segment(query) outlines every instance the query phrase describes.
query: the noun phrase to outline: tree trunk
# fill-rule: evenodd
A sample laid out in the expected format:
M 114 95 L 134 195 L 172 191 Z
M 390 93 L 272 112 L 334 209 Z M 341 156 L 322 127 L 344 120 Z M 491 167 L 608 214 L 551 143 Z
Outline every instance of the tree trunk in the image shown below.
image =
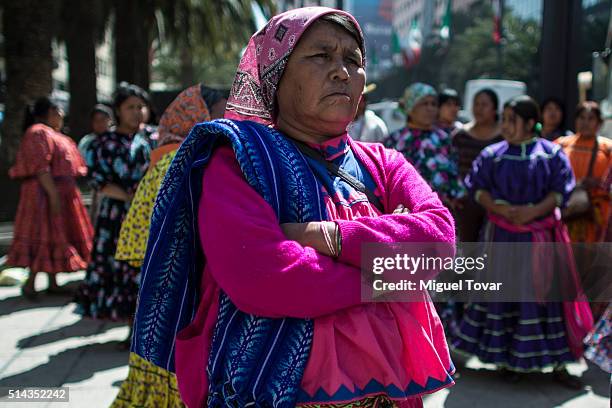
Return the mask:
M 97 101 L 96 62 L 95 47 L 95 34 L 93 29 L 96 24 L 95 8 L 88 3 L 81 0 L 64 0 L 66 23 L 66 32 L 65 39 L 69 69 L 70 108 L 68 124 L 71 136 L 77 140 L 86 133 L 90 131 L 90 111 Z
M 0 172 L 4 175 L 13 162 L 23 131 L 23 124 L 26 106 L 39 97 L 47 95 L 52 91 L 52 79 L 53 61 L 51 41 L 53 37 L 56 19 L 56 2 L 51 0 L 21 0 L 3 2 L 3 26 L 6 72 L 6 94 L 5 115 L 2 127 L 2 142 L 0 148 Z
M 543 0 L 543 12 L 542 33 L 540 46 L 541 54 L 540 70 L 541 76 L 541 100 L 553 96 L 566 102 L 566 121 L 565 126 L 570 129 L 574 128 L 573 120 L 575 107 L 578 102 L 578 87 L 577 82 L 579 53 L 581 44 L 582 2 L 578 0 L 570 0 L 561 2 L 552 0 Z
M 181 86 L 183 89 L 194 85 L 195 81 L 195 72 L 193 62 L 193 53 L 191 47 L 186 45 L 181 47 L 180 54 L 180 78 Z
M 150 52 L 152 32 L 153 12 L 142 0 L 115 0 L 115 51 L 116 79 L 117 83 L 124 81 L 140 86 L 148 91 L 150 80 Z

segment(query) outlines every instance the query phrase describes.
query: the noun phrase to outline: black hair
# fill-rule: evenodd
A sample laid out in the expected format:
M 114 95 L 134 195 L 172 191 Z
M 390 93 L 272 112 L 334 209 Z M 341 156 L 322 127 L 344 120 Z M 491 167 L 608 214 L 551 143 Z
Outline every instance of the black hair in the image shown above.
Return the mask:
M 541 112 L 543 113 L 546 108 L 548 104 L 553 104 L 557 105 L 561 112 L 561 119 L 556 130 L 564 130 L 564 126 L 566 119 L 566 110 L 564 102 L 560 98 L 554 97 L 549 97 L 542 101 L 540 105 Z
M 530 130 L 531 132 L 535 131 L 537 123 L 539 122 L 540 116 L 540 109 L 536 101 L 530 97 L 526 95 L 522 95 L 514 98 L 506 104 L 505 103 L 504 107 L 508 107 L 513 110 L 516 115 L 519 116 L 526 122 L 533 119 L 534 123 Z
M 599 122 L 599 123 L 603 123 L 603 118 L 601 110 L 598 103 L 593 101 L 585 101 L 577 105 L 575 115 L 575 120 L 584 112 L 593 112 L 596 116 Z
M 90 119 L 93 119 L 94 116 L 99 113 L 104 115 L 108 117 L 111 120 L 113 120 L 113 113 L 111 109 L 107 105 L 101 104 L 95 104 L 90 113 Z
M 118 86 L 113 96 L 113 103 L 112 105 L 116 120 L 117 124 L 121 123 L 120 122 L 120 118 L 118 113 L 121 106 L 127 99 L 133 96 L 139 98 L 149 106 L 150 106 L 148 94 L 141 88 L 139 86 L 125 82 L 121 82 Z
M 200 92 L 203 99 L 206 104 L 207 108 L 210 110 L 219 100 L 223 99 L 227 99 L 226 92 L 209 87 L 202 84 L 200 86 Z
M 39 98 L 32 104 L 26 106 L 25 119 L 24 117 L 23 129 L 24 131 L 28 128 L 34 124 L 43 122 L 47 117 L 51 109 L 57 109 L 61 107 L 58 101 L 51 97 L 45 96 Z
M 457 91 L 453 89 L 444 89 L 443 91 L 438 94 L 438 105 L 440 106 L 449 101 L 453 101 L 460 105 L 460 99 Z
M 495 111 L 495 121 L 498 122 L 499 120 L 499 112 L 498 114 L 499 106 L 499 98 L 497 94 L 493 89 L 489 88 L 484 88 L 476 92 L 473 98 L 474 102 L 478 96 L 483 95 L 483 94 L 488 96 L 492 103 Z
M 365 61 L 365 50 L 364 39 L 361 33 L 358 28 L 352 20 L 347 16 L 343 14 L 337 13 L 329 13 L 331 14 L 326 14 L 320 17 L 317 21 L 325 22 L 337 25 L 343 29 L 350 34 L 357 43 L 362 53 L 363 61 Z

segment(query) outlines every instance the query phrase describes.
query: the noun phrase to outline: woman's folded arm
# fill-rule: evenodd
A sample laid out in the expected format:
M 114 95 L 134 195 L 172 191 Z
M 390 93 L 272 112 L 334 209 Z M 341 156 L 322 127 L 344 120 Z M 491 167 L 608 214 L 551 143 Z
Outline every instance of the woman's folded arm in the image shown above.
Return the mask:
M 402 205 L 408 209 L 410 213 L 398 214 L 386 214 L 376 217 L 363 217 L 353 220 L 337 220 L 342 238 L 342 249 L 339 260 L 352 265 L 360 265 L 361 259 L 361 244 L 370 242 L 377 243 L 412 242 L 455 242 L 454 221 L 450 212 L 442 203 L 426 182 L 418 173 L 399 153 L 388 151 L 385 163 L 387 206 L 387 212 L 391 213 L 397 206 Z
M 216 281 L 238 308 L 248 313 L 268 317 L 285 317 L 312 318 L 334 312 L 360 303 L 360 269 L 338 262 L 308 247 L 287 239 L 280 228 L 278 220 L 273 210 L 267 203 L 245 180 L 232 150 L 228 147 L 220 147 L 213 155 L 203 178 L 203 193 L 199 208 L 199 228 L 208 268 Z

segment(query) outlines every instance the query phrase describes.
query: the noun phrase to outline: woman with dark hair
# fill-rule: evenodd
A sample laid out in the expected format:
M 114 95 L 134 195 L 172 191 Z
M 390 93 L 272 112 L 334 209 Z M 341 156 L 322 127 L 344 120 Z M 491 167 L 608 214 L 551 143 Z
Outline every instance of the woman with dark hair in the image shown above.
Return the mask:
M 462 181 L 471 170 L 473 162 L 485 147 L 503 140 L 498 123 L 499 100 L 497 94 L 491 89 L 486 88 L 480 90 L 474 95 L 472 108 L 474 120 L 467 124 L 453 135 L 453 145 L 458 152 L 459 172 Z M 478 240 L 478 235 L 484 221 L 485 213 L 481 207 L 470 196 L 466 196 L 462 203 L 462 210 L 455 214 L 459 239 L 463 242 L 474 242 Z
M 195 125 L 223 117 L 226 99 L 223 92 L 206 86 L 201 83 L 188 88 L 180 93 L 167 108 L 160 119 L 158 147 L 151 152 L 151 161 L 147 172 L 138 186 L 131 206 L 121 227 L 115 259 L 129 262 L 133 266 L 140 268 L 144 259 L 153 209 L 158 191 L 180 145 Z M 155 385 L 151 383 L 149 375 L 144 375 L 140 369 L 141 364 L 134 354 L 130 355 L 128 376 L 122 385 L 112 407 L 117 408 L 128 406 L 151 406 L 160 407 L 164 405 L 163 401 L 172 407 L 181 405 L 177 390 L 176 375 L 163 371 L 157 371 Z
M 85 158 L 87 150 L 92 141 L 96 139 L 99 136 L 109 131 L 113 123 L 113 117 L 112 110 L 107 106 L 103 104 L 96 104 L 90 114 L 90 118 L 91 132 L 81 138 L 78 144 L 79 150 L 84 158 Z
M 564 218 L 574 242 L 602 242 L 605 236 L 610 216 L 611 199 L 610 194 L 610 179 L 609 175 L 612 170 L 612 142 L 608 139 L 597 135 L 603 122 L 601 111 L 597 103 L 588 101 L 578 105 L 575 118 L 576 126 L 576 135 L 562 137 L 556 140 L 568 156 L 577 182 L 577 186 L 564 213 Z
M 22 289 L 23 295 L 32 299 L 35 295 L 35 278 L 38 272 L 46 272 L 49 277 L 48 293 L 62 293 L 56 282 L 56 273 L 77 271 L 85 268 L 90 258 L 93 230 L 76 184 L 76 178 L 86 175 L 87 169 L 75 143 L 68 137 L 60 133 L 63 123 L 64 112 L 57 102 L 45 97 L 37 100 L 32 108 L 28 108 L 24 127 L 26 130 L 15 159 L 15 163 L 9 171 L 10 178 L 22 180 L 20 199 L 14 224 L 14 236 L 8 255 L 8 265 L 29 268 L 29 276 Z
M 142 134 L 150 144 L 151 149 L 157 148 L 158 143 L 158 137 L 159 137 L 157 129 L 158 120 L 158 116 L 153 105 L 149 92 L 142 90 L 142 96 L 145 103 L 143 110 L 143 119 L 140 128 Z
M 438 127 L 446 132 L 450 136 L 452 136 L 454 132 L 463 127 L 462 123 L 457 120 L 460 107 L 461 107 L 461 102 L 458 93 L 453 89 L 444 89 L 438 96 L 438 104 L 439 108 L 438 121 Z
M 87 151 L 93 141 L 110 130 L 113 123 L 113 114 L 111 108 L 103 104 L 96 104 L 90 114 L 90 120 L 92 132 L 82 137 L 78 144 L 79 150 L 84 160 L 86 160 Z M 95 220 L 98 215 L 100 201 L 100 197 L 94 188 L 91 195 L 91 201 L 89 211 L 90 220 Z
M 252 36 L 239 65 L 224 119 L 196 125 L 178 150 L 156 199 L 143 271 L 132 349 L 143 374 L 176 370 L 181 397 L 187 406 L 335 407 L 422 406 L 421 395 L 452 385 L 452 368 L 441 325 L 426 292 L 413 303 L 361 302 L 360 264 L 362 242 L 454 242 L 452 216 L 403 155 L 377 144 L 353 141 L 346 130 L 355 115 L 365 81 L 363 36 L 355 19 L 346 12 L 320 7 L 307 7 L 276 15 L 262 30 Z
M 535 128 L 539 118 L 539 108 L 536 102 L 528 96 L 520 96 L 507 103 L 503 111 L 502 131 L 505 140 L 487 147 L 482 151 L 474 163 L 473 169 L 466 178 L 466 185 L 474 198 L 489 214 L 481 232 L 481 241 L 495 243 L 530 243 L 536 252 L 543 249 L 535 243 L 556 241 L 558 245 L 569 244 L 569 237 L 560 217 L 559 208 L 565 205 L 574 186 L 574 179 L 568 159 L 558 145 L 537 137 Z M 577 389 L 581 388 L 580 381 L 566 372 L 565 365 L 580 358 L 583 352 L 582 340 L 594 324 L 591 313 L 584 302 L 477 302 L 468 304 L 463 317 L 452 342 L 452 349 L 500 367 L 510 382 L 520 381 L 522 373 L 541 371 L 548 367 L 554 368 L 554 378 L 566 386 Z M 542 268 L 538 268 L 533 279 L 535 293 L 542 293 L 541 288 L 550 287 L 550 275 Z M 499 273 L 511 273 L 519 276 L 520 272 L 502 261 L 496 262 L 492 254 L 493 262 L 489 267 Z M 578 281 L 575 272 L 570 272 L 573 288 Z M 508 245 L 501 251 L 509 251 L 517 247 Z M 547 259 L 547 265 L 555 265 L 555 259 Z M 562 255 L 571 259 L 571 251 Z
M 544 100 L 541 105 L 542 117 L 542 124 L 541 137 L 548 140 L 553 141 L 559 137 L 566 136 L 570 134 L 565 128 L 565 105 L 561 99 L 555 97 L 551 97 Z
M 148 171 L 139 185 L 127 215 L 122 225 L 117 248 L 116 259 L 128 261 L 135 266 L 140 267 L 144 258 L 148 237 L 151 214 L 157 193 L 164 176 L 174 157 L 178 148 L 189 132 L 196 124 L 222 118 L 227 100 L 221 91 L 206 86 L 202 84 L 198 84 L 181 92 L 165 111 L 160 120 L 158 146 L 152 153 Z
M 395 149 L 403 154 L 408 161 L 418 170 L 421 175 L 449 208 L 454 208 L 458 200 L 465 196 L 465 190 L 459 176 L 456 152 L 452 145 L 451 136 L 437 127 L 436 122 L 438 115 L 438 95 L 432 86 L 422 83 L 414 83 L 406 89 L 400 103 L 407 116 L 407 123 L 405 127 L 392 133 L 384 143 L 386 147 Z
M 149 163 L 150 150 L 148 142 L 139 132 L 143 117 L 143 111 L 145 106 L 144 91 L 135 85 L 123 84 L 115 91 L 113 107 L 117 125 L 115 129 L 102 135 L 91 143 L 86 155 L 91 185 L 101 196 L 98 216 L 95 223 L 95 243 L 92 255 L 92 260 L 88 267 L 84 284 L 79 288 L 76 299 L 81 314 L 99 319 L 128 320 L 132 318 L 138 292 L 138 279 L 139 269 L 117 260 L 114 257 L 121 224 L 129 208 L 133 195 L 140 180 L 144 175 Z
M 577 105 L 575 117 L 576 135 L 567 136 L 558 138 L 555 142 L 561 146 L 569 158 L 576 179 L 577 185 L 569 199 L 567 208 L 563 212 L 563 218 L 568 228 L 572 241 L 578 243 L 590 243 L 605 242 L 608 234 L 611 215 L 612 193 L 611 189 L 612 177 L 612 142 L 607 138 L 598 136 L 603 120 L 601 111 L 597 102 L 587 101 Z M 594 259 L 598 259 L 598 247 L 587 245 L 575 245 L 576 258 L 583 282 L 587 286 L 594 289 L 599 286 L 596 282 L 600 274 L 591 268 Z M 592 302 L 591 307 L 597 319 L 607 306 L 605 302 Z

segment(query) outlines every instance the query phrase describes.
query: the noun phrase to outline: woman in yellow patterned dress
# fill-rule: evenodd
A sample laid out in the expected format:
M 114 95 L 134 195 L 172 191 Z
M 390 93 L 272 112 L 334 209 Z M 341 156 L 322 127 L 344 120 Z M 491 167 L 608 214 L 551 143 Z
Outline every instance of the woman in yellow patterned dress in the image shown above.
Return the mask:
M 128 213 L 122 225 L 115 258 L 128 262 L 135 267 L 140 267 L 144 258 L 149 232 L 150 219 L 158 190 L 181 142 L 195 124 L 223 117 L 226 99 L 222 92 L 199 84 L 186 89 L 168 106 L 161 119 L 158 130 L 159 134 L 158 148 L 152 151 L 149 169 L 139 185 Z M 178 393 L 175 375 L 159 368 L 139 358 L 133 352 L 130 356 L 128 378 L 124 381 L 114 402 L 112 407 L 176 407 L 183 406 Z

